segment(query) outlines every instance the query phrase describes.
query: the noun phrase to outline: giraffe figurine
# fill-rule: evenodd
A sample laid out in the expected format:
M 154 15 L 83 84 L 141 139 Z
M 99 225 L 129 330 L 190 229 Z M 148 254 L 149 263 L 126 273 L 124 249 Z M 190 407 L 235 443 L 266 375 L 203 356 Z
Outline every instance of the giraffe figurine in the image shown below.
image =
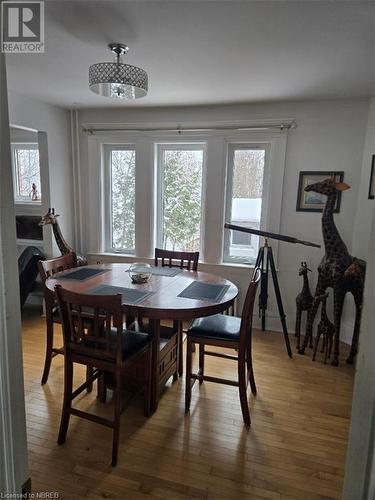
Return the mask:
M 52 225 L 53 232 L 55 239 L 57 245 L 62 255 L 73 253 L 75 257 L 78 266 L 87 265 L 87 260 L 84 256 L 76 254 L 72 247 L 67 243 L 62 235 L 61 230 L 59 224 L 57 220 L 58 214 L 55 214 L 55 208 L 49 208 L 47 214 L 43 216 L 39 223 L 39 226 Z
M 324 352 L 324 364 L 326 364 L 328 359 L 330 359 L 331 355 L 335 327 L 329 319 L 326 312 L 326 303 L 328 296 L 328 292 L 316 298 L 322 303 L 321 310 L 321 319 L 318 325 L 317 330 L 317 335 L 315 341 L 314 351 L 312 360 L 315 361 L 319 342 L 321 336 L 323 336 L 323 341 L 322 352 Z
M 313 301 L 313 297 L 310 291 L 309 283 L 308 278 L 308 272 L 312 272 L 307 266 L 307 262 L 301 262 L 301 266 L 299 270 L 299 276 L 303 276 L 303 287 L 301 291 L 296 298 L 296 316 L 295 333 L 297 341 L 296 347 L 300 350 L 300 334 L 302 314 L 303 311 L 309 311 L 311 307 Z
M 335 178 L 329 178 L 323 181 L 306 186 L 305 191 L 311 191 L 328 196 L 322 215 L 322 230 L 325 249 L 325 254 L 318 268 L 319 275 L 312 306 L 308 314 L 304 343 L 298 352 L 303 355 L 312 335 L 313 324 L 319 304 L 319 297 L 324 294 L 328 287 L 333 288 L 334 300 L 334 326 L 335 326 L 333 359 L 331 365 L 338 366 L 340 331 L 340 324 L 345 295 L 348 291 L 353 295 L 356 308 L 354 331 L 350 353 L 346 360 L 348 364 L 353 364 L 354 358 L 357 353 L 364 285 L 366 265 L 365 261 L 356 258 L 350 255 L 346 246 L 341 238 L 334 221 L 333 214 L 339 192 L 350 188 L 350 186 L 342 182 L 335 182 Z

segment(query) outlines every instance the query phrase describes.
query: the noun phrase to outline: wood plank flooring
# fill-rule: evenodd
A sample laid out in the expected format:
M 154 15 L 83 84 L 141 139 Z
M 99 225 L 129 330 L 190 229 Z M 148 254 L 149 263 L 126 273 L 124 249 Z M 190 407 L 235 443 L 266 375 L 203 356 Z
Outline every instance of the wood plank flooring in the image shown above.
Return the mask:
M 354 369 L 343 362 L 348 347 L 342 346 L 340 368 L 324 365 L 320 355 L 315 363 L 311 361 L 311 352 L 304 356 L 294 355 L 292 361 L 286 356 L 282 334 L 254 332 L 254 364 L 258 393 L 256 397 L 250 396 L 252 427 L 248 432 L 243 426 L 237 388 L 205 382 L 201 387 L 194 385 L 190 415 L 184 415 L 184 379 L 168 385 L 161 399 L 157 413 L 148 420 L 142 415 L 142 398 L 133 398 L 123 415 L 118 465 L 115 469 L 110 466 L 111 450 L 111 430 L 72 416 L 66 443 L 61 446 L 56 445 L 63 389 L 63 357 L 54 358 L 48 383 L 43 388 L 40 383 L 44 359 L 45 327 L 39 310 L 29 309 L 24 313 L 23 329 L 24 366 L 30 473 L 34 492 L 55 491 L 64 499 L 88 498 L 97 499 L 109 498 L 133 500 L 151 498 L 184 500 L 189 499 L 304 499 L 341 498 L 350 414 Z M 206 373 L 227 378 L 236 377 L 236 363 L 227 360 L 207 357 Z M 98 403 L 95 388 L 92 393 L 80 396 L 79 406 L 104 416 L 112 413 L 112 405 Z M 77 383 L 84 378 L 84 370 L 78 366 L 76 373 Z

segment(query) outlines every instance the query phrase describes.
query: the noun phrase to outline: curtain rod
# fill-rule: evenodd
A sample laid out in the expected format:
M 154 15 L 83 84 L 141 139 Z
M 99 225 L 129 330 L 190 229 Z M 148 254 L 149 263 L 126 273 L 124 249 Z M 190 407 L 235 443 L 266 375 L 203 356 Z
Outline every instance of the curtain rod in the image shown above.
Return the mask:
M 93 135 L 96 132 L 155 132 L 159 131 L 166 132 L 177 132 L 179 135 L 183 132 L 201 132 L 227 130 L 245 131 L 256 130 L 278 130 L 282 131 L 296 128 L 297 124 L 294 122 L 285 123 L 257 125 L 239 126 L 227 126 L 203 127 L 195 128 L 185 127 L 165 128 L 161 127 L 149 128 L 101 128 L 89 127 L 87 128 L 83 127 L 83 131 Z

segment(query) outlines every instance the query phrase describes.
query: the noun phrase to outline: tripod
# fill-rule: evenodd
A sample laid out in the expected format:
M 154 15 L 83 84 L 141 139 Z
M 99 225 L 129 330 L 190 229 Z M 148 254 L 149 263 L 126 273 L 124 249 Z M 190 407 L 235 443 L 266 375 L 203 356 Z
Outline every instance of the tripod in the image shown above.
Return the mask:
M 285 315 L 277 275 L 273 256 L 272 247 L 268 245 L 267 237 L 263 246 L 259 248 L 258 254 L 255 265 L 255 268 L 260 268 L 261 272 L 259 303 L 259 309 L 261 317 L 261 326 L 263 331 L 265 331 L 266 314 L 268 297 L 268 278 L 269 270 L 270 268 L 273 282 L 278 309 L 281 322 L 287 351 L 290 358 L 292 358 L 292 353 L 285 319 Z

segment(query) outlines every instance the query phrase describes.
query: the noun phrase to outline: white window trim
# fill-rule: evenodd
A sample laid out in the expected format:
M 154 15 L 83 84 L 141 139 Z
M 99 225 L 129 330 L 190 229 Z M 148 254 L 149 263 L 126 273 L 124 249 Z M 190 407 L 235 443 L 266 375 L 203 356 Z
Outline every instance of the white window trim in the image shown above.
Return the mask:
M 168 150 L 181 151 L 203 151 L 202 175 L 201 198 L 201 209 L 200 232 L 200 245 L 199 249 L 200 255 L 200 259 L 202 259 L 204 252 L 204 226 L 206 178 L 206 142 L 198 141 L 191 142 L 175 141 L 171 142 L 155 142 L 155 156 L 157 173 L 156 178 L 156 220 L 155 226 L 156 230 L 155 239 L 156 246 L 159 248 L 163 248 L 162 241 L 162 233 L 163 225 L 162 221 L 163 213 L 163 206 L 162 202 L 163 198 L 164 190 L 163 153 Z
M 135 255 L 135 248 L 129 248 L 115 249 L 112 245 L 112 202 L 111 162 L 111 153 L 116 150 L 125 151 L 135 151 L 136 159 L 135 171 L 137 168 L 137 152 L 135 144 L 125 143 L 127 144 L 103 144 L 102 151 L 102 155 L 103 173 L 102 177 L 103 183 L 103 196 L 104 208 L 103 206 L 104 223 L 103 227 L 104 245 L 105 251 L 109 253 Z M 135 176 L 135 183 L 136 181 L 136 174 Z
M 225 203 L 224 220 L 227 215 L 228 191 L 228 150 L 232 147 L 248 145 L 256 147 L 257 146 L 266 150 L 265 169 L 263 183 L 263 194 L 261 218 L 261 229 L 267 231 L 278 233 L 280 232 L 280 227 L 285 166 L 287 139 L 287 134 L 284 130 L 279 132 L 247 132 L 246 135 L 241 134 L 243 141 L 238 137 L 227 137 L 227 153 L 226 172 Z M 241 261 L 237 260 L 226 260 L 225 249 L 225 245 L 228 240 L 229 244 L 229 236 L 223 234 L 223 249 L 222 260 L 223 264 L 244 264 L 245 260 Z M 277 267 L 279 243 L 278 240 L 273 240 L 272 245 L 275 262 Z
M 40 200 L 33 200 L 28 196 L 18 196 L 18 177 L 16 155 L 16 149 L 22 149 L 39 150 L 39 146 L 38 143 L 24 142 L 14 142 L 11 143 L 12 163 L 13 184 L 14 200 L 15 204 L 23 204 L 42 205 L 43 190 Z M 39 158 L 39 168 L 40 182 L 42 182 L 41 175 L 40 156 Z

